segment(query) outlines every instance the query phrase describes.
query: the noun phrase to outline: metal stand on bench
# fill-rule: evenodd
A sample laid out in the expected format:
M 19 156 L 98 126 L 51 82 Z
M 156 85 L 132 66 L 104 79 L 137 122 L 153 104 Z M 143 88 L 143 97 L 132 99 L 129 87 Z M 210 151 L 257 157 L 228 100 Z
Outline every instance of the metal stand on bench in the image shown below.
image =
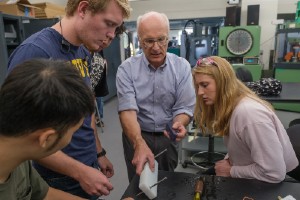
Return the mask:
M 225 154 L 219 152 L 215 152 L 214 147 L 214 136 L 210 135 L 209 134 L 208 151 L 204 151 L 198 152 L 192 155 L 191 158 L 191 162 L 197 167 L 203 170 L 206 170 L 214 165 L 215 162 L 220 160 L 224 158 Z M 196 157 L 198 157 L 200 161 L 196 161 Z

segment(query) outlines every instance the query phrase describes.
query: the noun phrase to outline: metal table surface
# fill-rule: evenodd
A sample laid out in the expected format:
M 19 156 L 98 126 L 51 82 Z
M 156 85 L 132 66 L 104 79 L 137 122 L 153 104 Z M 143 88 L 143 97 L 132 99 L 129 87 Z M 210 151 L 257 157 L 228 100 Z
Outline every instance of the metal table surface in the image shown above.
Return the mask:
M 270 102 L 271 103 L 279 102 L 286 103 L 293 103 L 291 102 L 298 103 L 296 102 L 300 103 L 300 83 L 290 83 L 282 82 L 282 90 L 279 96 L 262 96 L 260 97 Z
M 241 200 L 246 197 L 254 199 L 267 199 L 274 200 L 278 199 L 278 196 L 285 197 L 288 195 L 292 195 L 295 199 L 300 199 L 300 183 L 290 182 L 283 182 L 276 184 L 268 183 L 256 180 L 235 178 L 229 178 L 214 176 L 202 176 L 205 178 L 203 194 L 201 198 L 203 200 Z M 180 172 L 171 172 L 159 171 L 158 181 L 167 176 L 167 179 L 158 185 L 158 195 L 154 200 L 193 200 L 195 180 L 201 176 L 199 175 Z M 147 200 L 148 198 L 144 194 L 136 196 L 140 191 L 138 187 L 139 180 L 139 176 L 136 175 L 132 181 L 131 181 L 122 198 L 131 197 L 137 200 Z

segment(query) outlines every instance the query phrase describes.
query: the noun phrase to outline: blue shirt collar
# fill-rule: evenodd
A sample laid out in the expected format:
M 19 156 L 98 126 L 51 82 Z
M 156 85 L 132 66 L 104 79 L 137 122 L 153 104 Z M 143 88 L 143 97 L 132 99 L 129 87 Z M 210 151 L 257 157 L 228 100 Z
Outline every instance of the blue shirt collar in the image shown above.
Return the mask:
M 142 53 L 142 59 L 145 64 L 145 66 L 148 66 L 149 70 L 153 69 L 151 70 L 156 70 L 156 68 L 153 67 L 149 62 L 146 57 L 144 53 Z M 166 59 L 167 61 L 167 55 L 163 64 L 157 68 L 157 69 L 161 68 L 161 70 L 165 70 L 164 69 L 167 65 Z

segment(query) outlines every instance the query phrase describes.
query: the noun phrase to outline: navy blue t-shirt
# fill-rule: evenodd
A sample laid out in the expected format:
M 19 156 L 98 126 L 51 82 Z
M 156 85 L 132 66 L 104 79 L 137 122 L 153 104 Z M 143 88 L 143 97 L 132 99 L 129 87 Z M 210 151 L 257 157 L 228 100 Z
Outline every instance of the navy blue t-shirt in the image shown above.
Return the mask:
M 33 58 L 47 58 L 57 60 L 65 60 L 71 62 L 79 71 L 86 83 L 90 85 L 90 81 L 88 69 L 90 55 L 86 49 L 82 46 L 66 45 L 66 39 L 63 46 L 62 43 L 62 35 L 52 28 L 45 28 L 26 39 L 12 54 L 9 59 L 8 68 L 9 73 L 16 65 Z M 62 151 L 71 157 L 87 165 L 91 166 L 93 162 L 97 159 L 96 142 L 94 132 L 91 126 L 91 117 L 86 117 L 82 126 L 75 132 L 69 145 L 65 147 Z M 52 177 L 58 177 L 62 176 L 34 162 L 34 165 L 39 173 L 43 176 L 51 178 Z

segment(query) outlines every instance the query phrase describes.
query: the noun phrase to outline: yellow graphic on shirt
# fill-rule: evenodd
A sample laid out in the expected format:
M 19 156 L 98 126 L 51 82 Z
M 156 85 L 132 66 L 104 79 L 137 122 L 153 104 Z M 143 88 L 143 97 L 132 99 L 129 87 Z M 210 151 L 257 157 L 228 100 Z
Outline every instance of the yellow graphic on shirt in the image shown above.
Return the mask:
M 83 78 L 88 77 L 89 77 L 88 66 L 88 62 L 86 60 L 80 59 L 75 59 L 71 61 L 72 65 L 73 65 L 78 69 L 80 73 Z

